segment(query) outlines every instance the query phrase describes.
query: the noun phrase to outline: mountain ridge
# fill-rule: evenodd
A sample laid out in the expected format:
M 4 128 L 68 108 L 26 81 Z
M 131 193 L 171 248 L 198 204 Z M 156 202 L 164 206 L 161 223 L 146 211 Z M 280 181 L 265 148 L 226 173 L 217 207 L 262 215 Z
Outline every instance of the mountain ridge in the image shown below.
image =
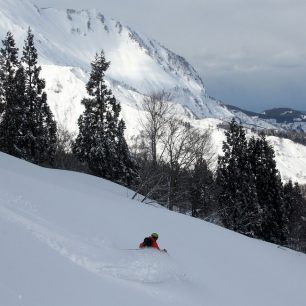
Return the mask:
M 52 72 L 46 70 L 44 76 L 48 84 L 53 77 L 51 73 L 59 73 L 62 66 L 80 68 L 86 76 L 81 79 L 85 83 L 89 76 L 90 64 L 96 53 L 103 49 L 111 65 L 106 74 L 107 79 L 119 101 L 141 108 L 141 99 L 153 92 L 165 90 L 172 95 L 171 102 L 180 104 L 179 108 L 182 116 L 193 117 L 194 119 L 213 118 L 229 121 L 234 117 L 246 127 L 252 127 L 274 129 L 296 129 L 306 132 L 306 125 L 303 120 L 297 123 L 284 125 L 270 118 L 266 118 L 260 115 L 254 116 L 249 112 L 238 108 L 234 109 L 219 100 L 208 95 L 202 79 L 192 65 L 183 57 L 173 52 L 154 39 L 149 38 L 141 32 L 137 32 L 127 25 L 114 19 L 110 19 L 96 9 L 58 9 L 51 7 L 40 7 L 27 0 L 0 0 L 1 9 L 0 14 L 0 33 L 3 38 L 9 29 L 14 35 L 18 46 L 22 47 L 27 28 L 30 26 L 35 35 L 40 62 L 44 67 L 59 66 L 58 70 L 51 68 Z M 61 125 L 71 126 L 76 124 L 75 116 L 71 114 L 72 119 L 66 114 L 66 122 L 61 122 Z M 76 103 L 74 93 L 64 97 L 70 105 Z M 59 107 L 56 99 L 50 98 L 50 102 L 52 110 Z M 74 82 L 78 82 L 79 74 L 69 76 Z M 126 88 L 129 92 L 127 96 L 121 88 Z M 61 78 L 57 77 L 56 83 L 61 83 Z M 47 89 L 48 96 L 55 96 Z M 62 121 L 60 115 L 57 120 Z M 49 88 L 55 86 L 51 83 Z M 75 107 L 78 111 L 81 107 Z M 135 97 L 130 93 L 134 92 Z M 73 124 L 69 121 L 73 119 Z
M 257 118 L 264 120 L 273 124 L 281 129 L 299 131 L 306 134 L 306 112 L 298 110 L 293 109 L 288 107 L 277 107 L 270 109 L 264 111 L 260 113 L 259 112 L 249 111 L 236 106 L 231 105 L 227 104 L 226 106 L 235 113 L 242 113 L 250 117 Z
M 18 0 L 10 1 L 9 5 L 5 0 L 0 1 L 2 10 L 0 26 L 0 33 L 3 38 L 9 29 L 15 36 L 18 46 L 21 48 L 27 27 L 31 26 L 36 38 L 40 61 L 42 65 L 50 65 L 79 67 L 87 74 L 95 53 L 103 49 L 107 59 L 112 63 L 106 76 L 111 79 L 127 84 L 130 88 L 134 88 L 143 95 L 147 95 L 154 91 L 166 90 L 173 94 L 173 100 L 187 108 L 198 118 L 208 117 L 223 118 L 233 117 L 232 113 L 221 103 L 217 103 L 208 96 L 202 80 L 194 68 L 182 57 L 169 50 L 157 42 L 113 19 L 109 20 L 101 13 L 96 10 L 76 10 L 72 9 L 62 10 L 51 8 L 40 9 L 32 5 L 27 1 Z M 19 15 L 13 10 L 19 5 Z M 50 101 L 51 105 L 56 102 Z M 46 80 L 48 82 L 48 72 Z M 123 101 L 127 99 L 123 97 Z

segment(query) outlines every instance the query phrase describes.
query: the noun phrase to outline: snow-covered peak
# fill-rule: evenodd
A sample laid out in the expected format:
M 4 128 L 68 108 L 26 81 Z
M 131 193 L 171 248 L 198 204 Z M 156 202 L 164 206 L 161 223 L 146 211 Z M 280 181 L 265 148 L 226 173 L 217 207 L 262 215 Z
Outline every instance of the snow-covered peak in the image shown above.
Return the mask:
M 12 31 L 20 48 L 23 43 L 27 28 L 31 27 L 35 35 L 41 63 L 45 65 L 51 65 L 81 68 L 84 72 L 88 72 L 92 60 L 95 54 L 103 49 L 107 59 L 111 61 L 111 66 L 107 73 L 107 77 L 110 82 L 114 81 L 128 88 L 133 88 L 136 92 L 145 95 L 155 91 L 165 90 L 174 93 L 173 100 L 180 103 L 197 117 L 209 117 L 226 118 L 234 116 L 226 107 L 208 97 L 203 82 L 193 67 L 183 58 L 167 49 L 157 42 L 123 24 L 118 21 L 108 18 L 96 10 L 60 10 L 52 8 L 38 8 L 26 0 L 14 0 L 10 1 L 0 0 L 1 9 L 0 16 L 0 33 L 3 38 L 8 30 Z
M 70 84 L 86 83 L 91 62 L 97 52 L 104 49 L 107 60 L 111 61 L 111 65 L 107 73 L 107 80 L 120 101 L 136 108 L 141 106 L 141 98 L 151 93 L 163 90 L 172 93 L 172 102 L 180 104 L 184 115 L 195 119 L 210 118 L 220 119 L 228 122 L 235 116 L 244 126 L 263 128 L 279 128 L 275 122 L 268 121 L 240 112 L 233 111 L 215 99 L 207 95 L 205 86 L 195 69 L 182 57 L 176 54 L 144 34 L 135 31 L 128 26 L 106 16 L 101 12 L 94 9 L 84 10 L 45 8 L 39 8 L 27 0 L 0 0 L 0 34 L 3 38 L 7 31 L 11 31 L 17 40 L 18 46 L 22 47 L 26 32 L 30 25 L 35 35 L 40 62 L 44 65 L 44 76 L 47 80 L 49 100 L 52 110 L 59 108 L 64 109 L 65 105 L 58 105 L 59 100 L 66 101 L 65 121 L 60 124 L 72 127 L 76 125 L 76 118 L 80 113 L 68 114 L 72 104 L 77 111 L 81 108 L 76 103 L 76 97 L 80 96 Z M 57 91 L 53 92 L 50 88 L 64 88 L 63 81 L 70 88 L 66 91 L 67 95 L 63 97 L 61 92 Z M 72 72 L 67 83 L 67 75 L 61 77 L 62 67 L 67 67 Z M 52 84 L 52 80 L 56 80 L 56 84 Z M 74 73 L 80 69 L 81 73 Z M 79 88 L 79 92 L 85 92 Z

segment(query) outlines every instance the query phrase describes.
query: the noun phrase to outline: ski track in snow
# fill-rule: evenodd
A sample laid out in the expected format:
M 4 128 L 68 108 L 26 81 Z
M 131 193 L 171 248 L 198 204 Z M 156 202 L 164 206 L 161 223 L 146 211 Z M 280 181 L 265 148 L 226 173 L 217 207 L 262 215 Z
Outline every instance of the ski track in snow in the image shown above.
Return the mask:
M 85 269 L 90 272 L 100 276 L 109 276 L 121 279 L 126 280 L 144 283 L 161 283 L 167 281 L 186 281 L 187 277 L 176 264 L 172 262 L 166 254 L 162 254 L 154 250 L 139 250 L 117 249 L 111 246 L 107 241 L 89 240 L 85 238 L 72 235 L 64 229 L 54 225 L 36 214 L 37 209 L 31 205 L 32 204 L 21 197 L 10 197 L 8 194 L 0 193 L 0 217 L 8 221 L 22 226 L 35 237 L 55 251 L 77 265 Z

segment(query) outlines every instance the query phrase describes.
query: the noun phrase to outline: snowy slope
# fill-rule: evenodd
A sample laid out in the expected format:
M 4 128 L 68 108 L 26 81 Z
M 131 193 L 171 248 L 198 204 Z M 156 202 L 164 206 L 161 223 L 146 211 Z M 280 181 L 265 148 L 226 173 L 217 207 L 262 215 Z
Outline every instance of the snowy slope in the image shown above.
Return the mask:
M 131 306 L 181 305 L 186 306 L 301 306 L 305 304 L 306 294 L 305 255 L 267 243 L 249 238 L 193 218 L 130 200 L 131 191 L 99 178 L 72 172 L 44 169 L 0 153 L 0 305 L 11 306 L 19 305 L 28 306 L 98 306 L 102 305 Z M 134 250 L 143 237 L 154 230 L 160 233 L 159 245 L 168 249 L 169 255 L 152 251 Z

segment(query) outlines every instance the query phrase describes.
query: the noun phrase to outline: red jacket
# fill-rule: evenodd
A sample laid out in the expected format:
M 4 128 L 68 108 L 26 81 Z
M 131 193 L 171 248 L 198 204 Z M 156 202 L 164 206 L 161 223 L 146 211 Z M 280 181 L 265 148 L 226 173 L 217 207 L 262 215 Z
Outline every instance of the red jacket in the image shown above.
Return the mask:
M 156 249 L 160 250 L 160 249 L 156 241 L 153 237 L 149 237 L 151 240 L 151 246 L 149 247 L 153 248 L 157 248 Z M 144 242 L 142 242 L 141 244 L 140 242 L 139 248 L 143 248 L 148 247 L 144 245 Z

